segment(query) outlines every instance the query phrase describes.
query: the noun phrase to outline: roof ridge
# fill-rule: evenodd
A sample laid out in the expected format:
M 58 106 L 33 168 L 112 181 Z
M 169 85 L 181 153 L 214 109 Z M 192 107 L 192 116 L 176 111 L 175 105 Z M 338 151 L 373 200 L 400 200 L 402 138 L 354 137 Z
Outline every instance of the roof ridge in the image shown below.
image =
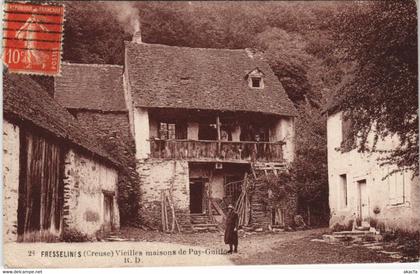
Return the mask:
M 224 51 L 231 51 L 242 52 L 246 53 L 246 49 L 244 48 L 237 49 L 221 48 L 208 48 L 196 47 L 178 46 L 174 46 L 162 44 L 157 44 L 143 43 L 139 43 L 131 41 L 125 41 L 126 46 L 128 44 L 129 44 L 141 46 L 146 46 L 161 47 L 176 48 L 185 49 L 204 50 Z
M 62 64 L 65 65 L 81 66 L 92 67 L 112 67 L 123 68 L 123 66 L 122 65 L 112 64 L 100 64 L 88 63 L 90 64 L 82 63 L 72 63 L 64 61 Z

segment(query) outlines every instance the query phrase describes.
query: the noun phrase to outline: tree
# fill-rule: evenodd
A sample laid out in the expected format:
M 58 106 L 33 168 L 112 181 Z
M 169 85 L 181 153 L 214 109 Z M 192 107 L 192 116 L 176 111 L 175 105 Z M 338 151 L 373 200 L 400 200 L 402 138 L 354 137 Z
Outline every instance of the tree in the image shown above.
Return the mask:
M 333 25 L 336 41 L 345 54 L 348 61 L 354 63 L 354 69 L 349 80 L 340 89 L 336 99 L 344 112 L 345 119 L 351 119 L 353 125 L 351 134 L 358 139 L 358 151 L 363 152 L 375 151 L 383 153 L 382 165 L 389 164 L 396 165 L 399 170 L 409 169 L 413 171 L 415 176 L 419 174 L 418 126 L 418 80 L 417 24 L 416 5 L 414 1 L 393 1 L 362 2 L 356 5 L 347 6 L 334 17 Z M 399 146 L 390 151 L 382 151 L 376 148 L 377 141 L 391 136 L 397 137 L 399 141 Z M 374 135 L 374 141 L 369 143 L 369 138 Z

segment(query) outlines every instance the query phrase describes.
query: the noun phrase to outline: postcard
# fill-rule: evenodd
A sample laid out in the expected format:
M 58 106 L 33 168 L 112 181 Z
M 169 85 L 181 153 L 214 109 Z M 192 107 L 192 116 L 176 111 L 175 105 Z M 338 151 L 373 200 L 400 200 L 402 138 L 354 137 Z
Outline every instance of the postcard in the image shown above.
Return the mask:
M 60 268 L 174 266 L 295 265 L 419 262 L 420 245 L 420 206 L 419 157 L 417 13 L 415 1 L 303 1 L 215 2 L 185 1 L 178 2 L 118 1 L 8 1 L 2 4 L 3 116 L 3 255 L 6 268 Z

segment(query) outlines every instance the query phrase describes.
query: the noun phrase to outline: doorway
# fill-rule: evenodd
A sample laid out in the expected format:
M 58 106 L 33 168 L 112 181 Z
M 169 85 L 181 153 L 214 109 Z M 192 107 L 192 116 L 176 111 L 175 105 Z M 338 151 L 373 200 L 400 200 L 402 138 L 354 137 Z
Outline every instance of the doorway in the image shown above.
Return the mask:
M 203 211 L 203 205 L 202 207 L 203 202 L 204 182 L 201 180 L 191 180 L 190 183 L 190 213 L 202 213 Z
M 199 125 L 198 138 L 200 140 L 217 140 L 218 132 L 217 134 L 217 129 L 215 124 L 204 124 L 200 123 Z
M 113 230 L 114 226 L 113 222 L 114 216 L 113 217 L 114 199 L 114 193 L 112 192 L 108 192 L 104 191 L 103 193 L 104 197 L 104 223 L 104 229 L 108 231 L 109 231 Z
M 365 179 L 357 181 L 358 189 L 358 199 L 359 217 L 360 217 L 362 221 L 367 219 L 369 216 L 369 202 L 367 192 L 367 183 Z

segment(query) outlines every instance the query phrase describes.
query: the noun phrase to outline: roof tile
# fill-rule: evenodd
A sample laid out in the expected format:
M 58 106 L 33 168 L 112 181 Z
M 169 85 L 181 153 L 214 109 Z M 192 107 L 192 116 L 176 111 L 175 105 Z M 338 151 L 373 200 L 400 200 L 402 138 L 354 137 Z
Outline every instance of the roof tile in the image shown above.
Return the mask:
M 281 84 L 267 63 L 261 58 L 248 56 L 246 50 L 189 48 L 150 44 L 142 44 L 126 42 L 126 63 L 131 91 L 135 107 L 157 107 L 235 111 L 241 111 L 258 112 L 289 116 L 295 116 L 297 112 L 284 90 Z M 253 89 L 249 87 L 246 78 L 247 74 L 258 67 L 265 75 L 263 89 Z
M 122 75 L 124 67 L 117 65 L 85 64 L 65 63 L 62 66 L 62 77 L 55 77 L 55 90 L 54 95 L 55 99 L 68 109 L 81 109 L 107 111 L 126 111 L 124 96 Z
M 75 118 L 57 102 L 36 82 L 26 75 L 11 74 L 3 73 L 3 110 L 5 117 L 11 117 L 31 123 L 38 127 L 42 128 L 55 136 L 66 140 L 71 143 L 118 165 L 118 162 L 109 155 L 103 148 L 101 144 L 87 133 L 86 129 L 81 127 Z

